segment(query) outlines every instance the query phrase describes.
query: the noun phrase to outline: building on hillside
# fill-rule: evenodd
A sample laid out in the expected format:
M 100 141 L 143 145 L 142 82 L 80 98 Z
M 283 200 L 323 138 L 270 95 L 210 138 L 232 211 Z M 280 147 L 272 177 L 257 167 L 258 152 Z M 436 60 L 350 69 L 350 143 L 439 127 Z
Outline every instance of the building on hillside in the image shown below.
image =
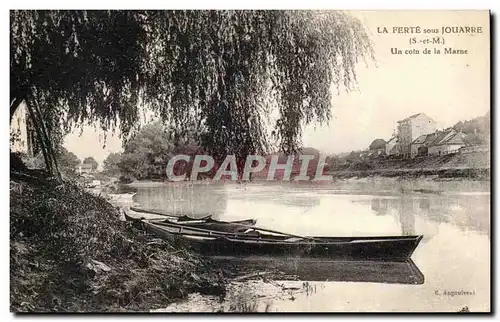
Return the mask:
M 92 164 L 87 164 L 81 164 L 76 167 L 76 172 L 81 175 L 82 174 L 89 174 L 94 172 Z
M 411 157 L 411 143 L 420 136 L 424 134 L 429 134 L 435 132 L 437 128 L 437 123 L 430 117 L 423 113 L 418 113 L 411 116 L 405 119 L 398 121 L 397 135 L 398 137 L 399 152 L 406 158 Z
M 466 136 L 463 132 L 458 132 L 452 129 L 448 129 L 443 131 L 437 131 L 433 133 L 421 135 L 411 143 L 411 153 L 412 157 L 419 155 L 441 155 L 453 153 L 458 153 L 460 148 L 467 146 L 466 140 Z
M 398 141 L 398 137 L 396 136 L 392 136 L 387 142 L 385 146 L 385 154 L 388 156 L 400 155 L 399 148 Z
M 467 146 L 465 142 L 466 135 L 462 132 L 458 132 L 452 129 L 441 131 L 442 132 L 437 132 L 435 140 L 429 145 L 428 150 L 428 155 L 443 155 L 453 153 L 458 153 L 460 148 Z
M 372 155 L 381 155 L 386 153 L 386 141 L 382 139 L 376 139 L 370 144 L 369 149 Z
M 429 134 L 423 134 L 416 139 L 411 143 L 411 155 L 412 157 L 419 156 L 424 156 L 428 155 L 428 148 L 431 143 L 436 139 L 437 135 L 436 133 L 433 133 Z

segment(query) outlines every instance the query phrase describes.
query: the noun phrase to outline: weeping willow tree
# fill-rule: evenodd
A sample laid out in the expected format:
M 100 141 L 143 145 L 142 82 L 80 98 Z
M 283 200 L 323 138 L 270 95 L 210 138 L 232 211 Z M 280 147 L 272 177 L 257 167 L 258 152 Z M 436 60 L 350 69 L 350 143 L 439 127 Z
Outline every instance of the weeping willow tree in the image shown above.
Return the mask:
M 158 114 L 177 139 L 195 134 L 195 138 L 201 147 L 218 159 L 232 153 L 242 160 L 249 154 L 266 152 L 272 140 L 282 152 L 291 153 L 300 148 L 301 129 L 305 124 L 329 122 L 333 93 L 341 87 L 351 90 L 356 81 L 355 67 L 359 59 L 372 56 L 371 43 L 361 23 L 349 14 L 332 11 L 11 11 L 10 118 L 23 100 L 36 120 L 37 135 L 48 164 L 52 164 L 51 157 L 53 153 L 46 124 L 60 123 L 64 128 L 97 122 L 105 130 L 118 128 L 124 137 L 138 128 L 141 110 L 146 107 Z M 267 130 L 272 112 L 276 114 Z

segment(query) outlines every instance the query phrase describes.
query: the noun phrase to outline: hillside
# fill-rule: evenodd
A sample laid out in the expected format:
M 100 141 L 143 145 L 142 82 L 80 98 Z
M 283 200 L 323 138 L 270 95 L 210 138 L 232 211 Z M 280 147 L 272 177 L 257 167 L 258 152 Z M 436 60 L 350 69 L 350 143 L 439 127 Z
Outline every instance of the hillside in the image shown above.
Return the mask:
M 477 145 L 488 144 L 490 141 L 490 123 L 491 125 L 490 113 L 488 112 L 485 116 L 477 117 L 471 120 L 467 121 L 461 121 L 455 124 L 453 127 L 456 131 L 460 131 L 466 134 L 468 138 L 469 144 L 473 145 Z

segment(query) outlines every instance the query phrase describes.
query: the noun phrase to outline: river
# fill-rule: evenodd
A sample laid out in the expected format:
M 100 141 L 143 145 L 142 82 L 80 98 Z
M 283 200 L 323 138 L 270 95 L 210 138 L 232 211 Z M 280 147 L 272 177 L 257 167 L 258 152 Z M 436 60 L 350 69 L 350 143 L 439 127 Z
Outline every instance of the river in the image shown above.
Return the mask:
M 396 268 L 381 268 L 378 274 L 385 275 L 377 279 L 373 271 L 362 270 L 353 274 L 360 278 L 354 279 L 348 273 L 353 271 L 346 265 L 343 274 L 339 273 L 343 266 L 335 266 L 336 270 L 326 268 L 322 272 L 341 275 L 329 277 L 327 281 L 315 278 L 306 279 L 308 288 L 313 286 L 314 292 L 298 292 L 292 296 L 274 297 L 272 303 L 261 301 L 255 309 L 283 312 L 299 311 L 320 312 L 356 312 L 363 311 L 378 312 L 382 311 L 397 312 L 414 311 L 427 312 L 455 312 L 466 306 L 473 312 L 490 311 L 490 201 L 489 182 L 461 181 L 436 181 L 431 179 L 410 181 L 391 179 L 362 179 L 338 181 L 319 185 L 300 183 L 201 184 L 139 185 L 135 201 L 145 208 L 200 216 L 211 213 L 219 220 L 231 220 L 255 218 L 258 226 L 299 235 L 334 236 L 407 235 L 424 235 L 423 239 L 411 258 L 421 275 L 409 283 L 395 281 L 402 273 Z M 264 284 L 256 282 L 247 282 L 255 292 L 261 291 L 269 295 Z

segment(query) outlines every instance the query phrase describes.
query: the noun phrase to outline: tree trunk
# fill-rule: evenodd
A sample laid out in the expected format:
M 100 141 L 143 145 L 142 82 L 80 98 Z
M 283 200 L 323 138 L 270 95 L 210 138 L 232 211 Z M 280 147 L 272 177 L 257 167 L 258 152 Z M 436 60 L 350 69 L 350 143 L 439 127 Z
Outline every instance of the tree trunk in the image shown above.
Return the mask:
M 50 173 L 52 174 L 52 163 L 48 155 L 48 152 L 43 139 L 42 140 L 41 128 L 39 124 L 39 120 L 38 120 L 31 104 L 27 104 L 27 108 L 31 118 L 33 122 L 33 126 L 37 135 L 40 146 L 40 148 L 42 152 L 46 166 L 46 170 Z
M 43 138 L 45 141 L 46 145 L 48 149 L 48 155 L 52 162 L 53 167 L 52 170 L 52 174 L 53 174 L 60 179 L 61 177 L 58 167 L 58 164 L 56 159 L 56 155 L 52 145 L 52 143 L 47 130 L 39 105 L 35 97 L 34 96 L 33 100 L 36 108 L 34 110 L 36 113 L 40 122 L 39 122 L 41 126 Z
M 41 111 L 38 104 L 36 95 L 33 91 L 27 100 L 26 105 L 35 130 L 38 141 L 40 145 L 46 166 L 46 170 L 51 174 L 55 176 L 59 179 L 62 179 L 60 174 L 55 156 L 55 153 L 50 140 Z

